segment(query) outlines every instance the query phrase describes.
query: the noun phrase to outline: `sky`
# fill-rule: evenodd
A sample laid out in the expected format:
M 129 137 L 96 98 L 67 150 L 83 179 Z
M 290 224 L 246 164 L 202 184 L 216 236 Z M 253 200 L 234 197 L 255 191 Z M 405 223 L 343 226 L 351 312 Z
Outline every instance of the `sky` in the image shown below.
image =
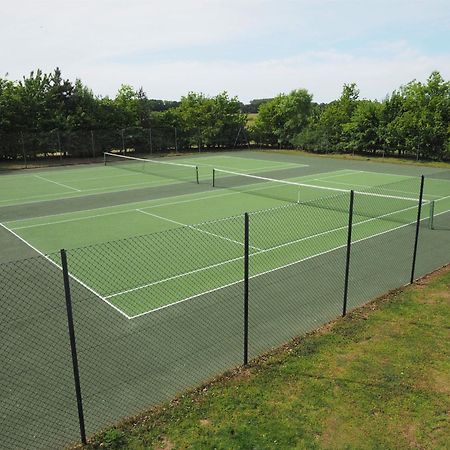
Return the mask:
M 257 98 L 268 98 L 300 88 L 306 88 L 317 102 L 328 102 L 339 97 L 344 83 L 357 83 L 361 98 L 382 99 L 394 90 L 414 79 L 424 82 L 433 70 L 438 70 L 446 80 L 450 79 L 450 0 L 308 0 L 38 0 L 0 1 L 0 76 L 16 81 L 38 68 L 48 73 L 58 66 L 66 79 L 80 79 L 98 95 L 114 97 L 121 84 L 129 84 L 136 89 L 143 88 L 149 98 L 176 100 L 192 91 L 212 96 L 224 91 L 244 102 Z

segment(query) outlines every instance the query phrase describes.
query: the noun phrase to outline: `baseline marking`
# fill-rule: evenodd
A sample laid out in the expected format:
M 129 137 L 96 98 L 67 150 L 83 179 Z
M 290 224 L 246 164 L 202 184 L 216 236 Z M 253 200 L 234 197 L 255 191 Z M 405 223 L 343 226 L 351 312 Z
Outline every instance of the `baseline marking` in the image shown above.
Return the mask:
M 162 216 L 147 212 L 141 209 L 134 210 L 143 214 L 176 224 L 183 227 L 187 227 L 193 230 L 225 240 L 229 242 L 237 244 L 241 246 L 245 245 L 244 243 L 227 237 L 204 230 L 197 226 L 201 224 L 191 225 L 179 222 Z M 249 246 L 257 250 L 262 250 L 257 247 Z
M 81 285 L 100 299 L 106 303 L 110 306 L 115 310 L 128 319 L 132 318 L 122 311 L 122 310 L 111 303 L 104 297 L 78 278 L 69 272 L 69 276 L 75 281 Z M 9 232 L 22 242 L 28 246 L 33 250 L 43 257 L 53 265 L 62 271 L 62 267 L 42 252 L 16 233 L 10 229 L 2 223 L 0 223 L 0 226 Z
M 228 264 L 243 259 L 243 255 L 235 258 L 212 265 L 170 277 L 120 292 L 106 296 L 107 299 L 115 297 L 140 290 L 169 281 Z M 252 257 L 284 247 L 295 244 L 346 229 L 348 225 L 347 225 L 305 237 L 255 252 L 250 255 Z M 252 276 L 252 278 L 275 271 L 312 258 L 318 256 L 325 254 L 346 246 L 346 244 L 328 250 L 302 259 Z M 414 221 L 369 236 L 352 242 L 356 243 L 403 228 L 416 222 Z M 219 287 L 190 297 L 164 306 L 165 307 L 211 292 L 213 292 L 238 283 L 243 280 L 239 280 L 224 286 Z M 410 207 L 403 210 L 377 217 L 368 219 L 354 224 L 354 227 L 365 224 L 399 212 L 410 209 L 415 207 Z M 162 308 L 162 307 L 149 311 L 130 317 L 132 319 L 152 312 Z M 420 221 L 428 219 L 425 218 Z
M 169 307 L 203 295 L 217 291 L 243 282 L 245 280 L 241 279 L 234 282 L 200 293 L 178 301 L 129 317 L 130 320 L 138 318 Z M 333 248 L 298 260 L 276 268 L 272 269 L 250 276 L 249 279 L 256 278 L 294 265 L 332 252 L 347 247 L 346 243 Z M 352 244 L 359 243 L 390 232 L 409 226 L 415 222 L 411 222 L 370 236 L 353 241 Z
M 77 192 L 82 192 L 82 190 L 74 188 L 65 184 L 54 181 L 38 175 L 34 175 L 34 177 L 47 182 L 52 183 L 65 188 L 70 189 Z

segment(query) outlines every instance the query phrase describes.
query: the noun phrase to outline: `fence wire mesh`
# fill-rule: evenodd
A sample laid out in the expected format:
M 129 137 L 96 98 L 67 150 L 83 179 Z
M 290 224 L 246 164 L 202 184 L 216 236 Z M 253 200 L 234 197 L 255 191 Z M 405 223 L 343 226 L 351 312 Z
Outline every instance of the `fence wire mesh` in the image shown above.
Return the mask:
M 419 197 L 420 181 L 378 187 L 354 194 L 352 236 L 349 260 L 347 259 L 350 205 L 350 196 L 346 193 L 324 197 L 312 196 L 301 201 L 295 196 L 283 205 L 249 214 L 248 280 L 244 280 L 245 225 L 244 216 L 232 217 L 67 251 L 75 334 L 86 431 L 90 435 L 126 416 L 137 414 L 242 363 L 246 349 L 251 358 L 280 345 L 293 337 L 314 329 L 342 314 L 344 297 L 348 296 L 348 310 L 357 307 L 385 292 L 409 283 L 411 277 L 419 201 L 411 205 L 410 200 Z M 59 448 L 80 438 L 65 302 L 65 294 L 59 253 L 0 265 L 1 298 L 0 331 L 0 428 L 2 448 Z M 440 176 L 425 179 L 424 200 L 420 222 L 415 278 L 449 262 L 450 245 L 448 196 L 450 192 L 446 179 Z M 244 302 L 248 299 L 248 349 L 245 341 Z M 348 263 L 348 293 L 344 289 Z M 430 214 L 433 199 L 435 216 Z M 246 281 L 249 289 L 246 299 Z
M 61 448 L 69 442 L 78 439 L 78 422 L 69 343 L 67 329 L 67 322 L 61 271 L 42 256 L 25 260 L 0 265 L 1 294 L 0 335 L 0 447 L 6 449 L 38 449 Z

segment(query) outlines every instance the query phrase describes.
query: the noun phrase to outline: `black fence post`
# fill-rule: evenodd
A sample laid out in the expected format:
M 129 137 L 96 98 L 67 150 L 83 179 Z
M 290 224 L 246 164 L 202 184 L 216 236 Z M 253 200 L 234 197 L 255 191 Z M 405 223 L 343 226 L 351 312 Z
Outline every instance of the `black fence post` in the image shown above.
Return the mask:
M 350 195 L 349 215 L 348 222 L 348 230 L 347 245 L 346 264 L 345 277 L 344 292 L 344 296 L 342 316 L 344 317 L 347 312 L 348 291 L 349 277 L 350 259 L 351 253 L 352 231 L 353 216 L 354 194 L 354 190 L 351 190 Z
M 90 130 L 91 137 L 91 141 L 92 155 L 94 159 L 95 157 L 95 148 L 94 131 L 92 130 Z
M 72 359 L 74 379 L 77 403 L 80 430 L 81 442 L 85 445 L 87 444 L 84 417 L 80 381 L 75 334 L 73 318 L 71 296 L 69 278 L 67 259 L 66 251 L 63 248 L 60 252 L 63 272 L 66 305 L 68 325 Z
M 121 134 L 122 148 L 122 153 L 124 154 L 126 153 L 125 148 L 124 130 L 125 129 L 122 129 L 120 130 Z
M 174 127 L 174 139 L 175 147 L 175 151 L 178 152 L 178 144 L 177 129 L 178 128 Z
M 249 214 L 245 212 L 244 219 L 244 365 L 248 365 L 248 329 L 249 313 L 248 309 L 249 295 Z
M 152 129 L 150 126 L 149 131 L 149 142 L 150 154 L 154 153 L 153 152 L 152 141 Z
M 424 175 L 421 176 L 421 181 L 419 199 L 418 210 L 417 215 L 416 228 L 414 246 L 411 275 L 410 281 L 411 285 L 414 281 L 415 275 L 415 269 L 417 253 L 419 233 L 420 228 L 421 214 L 423 198 L 424 182 Z
M 22 130 L 20 133 L 20 138 L 22 146 L 22 150 L 24 161 L 24 167 L 27 168 L 27 160 L 25 148 L 24 136 Z

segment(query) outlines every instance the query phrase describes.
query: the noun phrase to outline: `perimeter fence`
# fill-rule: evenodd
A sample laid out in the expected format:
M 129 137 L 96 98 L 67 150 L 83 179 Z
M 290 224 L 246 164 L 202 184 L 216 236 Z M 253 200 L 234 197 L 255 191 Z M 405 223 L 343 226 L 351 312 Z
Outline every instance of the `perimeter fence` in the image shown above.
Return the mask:
M 45 132 L 20 132 L 0 133 L 0 161 L 8 161 L 19 165 L 25 168 L 42 164 L 66 164 L 72 160 L 89 159 L 102 157 L 104 152 L 119 152 L 123 154 L 149 154 L 184 151 L 210 151 L 216 149 L 230 149 L 248 147 L 249 143 L 247 133 L 242 127 L 227 125 L 223 125 L 213 132 L 209 129 L 196 129 L 186 130 L 176 127 L 165 127 L 157 126 L 149 128 L 134 127 L 130 128 L 116 129 L 75 130 L 69 131 L 57 129 Z
M 390 192 L 402 190 L 402 186 L 387 185 L 371 189 L 371 196 L 356 192 L 299 204 L 295 203 L 225 219 L 43 256 L 0 265 L 1 300 L 0 308 L 0 443 L 4 449 L 39 449 L 60 448 L 93 434 L 125 417 L 137 414 L 250 360 L 298 335 L 308 332 L 390 290 L 410 283 L 418 277 L 450 262 L 450 211 L 439 207 L 431 216 L 429 203 L 421 201 L 395 212 L 380 213 L 377 200 Z M 441 173 L 407 188 L 414 188 L 419 200 L 427 193 L 427 185 L 438 183 L 448 175 Z

